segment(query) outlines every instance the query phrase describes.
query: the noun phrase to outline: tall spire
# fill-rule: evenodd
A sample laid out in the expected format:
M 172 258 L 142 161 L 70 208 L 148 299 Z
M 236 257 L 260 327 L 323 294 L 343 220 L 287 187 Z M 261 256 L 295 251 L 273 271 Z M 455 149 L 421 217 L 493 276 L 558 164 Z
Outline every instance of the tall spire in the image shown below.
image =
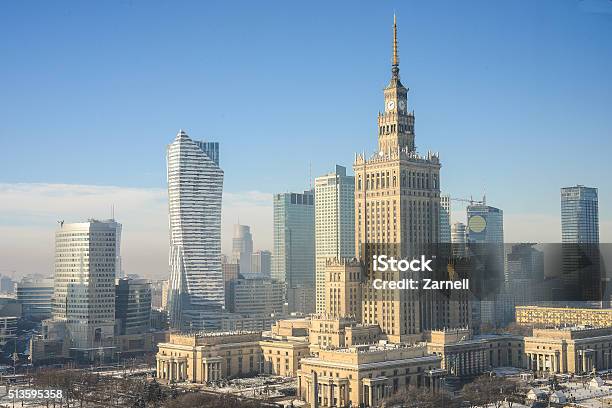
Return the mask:
M 396 16 L 394 12 L 393 29 L 393 49 L 392 68 L 393 78 L 397 78 L 399 73 L 399 60 L 397 44 L 397 29 Z

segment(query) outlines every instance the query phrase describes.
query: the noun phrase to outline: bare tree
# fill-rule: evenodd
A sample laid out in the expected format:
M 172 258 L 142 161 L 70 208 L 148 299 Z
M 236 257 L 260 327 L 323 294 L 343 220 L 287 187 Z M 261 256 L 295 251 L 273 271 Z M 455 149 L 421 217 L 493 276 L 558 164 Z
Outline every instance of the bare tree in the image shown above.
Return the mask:
M 485 375 L 478 378 L 471 383 L 464 385 L 462 392 L 462 398 L 472 407 L 486 406 L 492 403 L 495 408 L 500 408 L 505 400 L 507 400 L 515 394 L 517 387 L 515 382 L 502 377 L 491 376 Z
M 459 405 L 458 401 L 454 400 L 446 392 L 438 392 L 434 393 L 424 388 L 409 388 L 408 390 L 396 394 L 385 399 L 382 404 L 383 407 L 422 408 L 436 408 L 440 407 L 451 408 L 456 407 Z

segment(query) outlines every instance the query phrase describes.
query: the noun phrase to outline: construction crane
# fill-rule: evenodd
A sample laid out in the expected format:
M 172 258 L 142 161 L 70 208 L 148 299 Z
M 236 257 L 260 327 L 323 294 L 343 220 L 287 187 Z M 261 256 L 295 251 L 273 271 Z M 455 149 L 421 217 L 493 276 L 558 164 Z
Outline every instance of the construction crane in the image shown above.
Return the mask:
M 477 204 L 478 205 L 486 205 L 486 195 L 483 195 L 483 196 L 482 200 L 474 200 L 472 196 L 471 195 L 469 199 L 465 198 L 456 198 L 450 197 L 451 202 L 452 201 L 465 202 L 470 204 L 471 205 Z

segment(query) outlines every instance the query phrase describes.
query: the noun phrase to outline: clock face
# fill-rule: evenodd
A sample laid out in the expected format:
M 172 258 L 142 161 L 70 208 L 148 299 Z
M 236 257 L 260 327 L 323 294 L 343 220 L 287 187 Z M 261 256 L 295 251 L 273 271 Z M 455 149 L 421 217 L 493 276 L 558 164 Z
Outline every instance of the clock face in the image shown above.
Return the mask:
M 485 218 L 479 215 L 475 215 L 471 217 L 470 218 L 468 222 L 468 226 L 471 231 L 475 233 L 479 233 L 483 231 L 486 227 L 486 222 Z
M 388 110 L 393 110 L 395 107 L 395 102 L 393 100 L 389 100 L 391 101 L 388 101 L 387 106 Z
M 404 101 L 400 101 L 399 104 L 399 108 L 403 110 L 404 110 L 406 106 L 405 105 Z

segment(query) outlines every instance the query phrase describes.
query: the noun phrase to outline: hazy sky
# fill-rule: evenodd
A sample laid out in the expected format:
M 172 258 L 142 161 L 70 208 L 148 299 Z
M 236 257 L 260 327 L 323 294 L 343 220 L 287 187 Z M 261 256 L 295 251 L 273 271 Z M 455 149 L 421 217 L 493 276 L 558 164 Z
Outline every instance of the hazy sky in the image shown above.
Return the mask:
M 0 10 L 0 272 L 51 273 L 53 266 L 53 234 L 57 220 L 78 221 L 88 217 L 108 218 L 113 203 L 117 219 L 124 224 L 124 265 L 127 272 L 160 277 L 166 273 L 168 248 L 165 179 L 165 148 L 181 127 L 194 138 L 219 141 L 225 178 L 223 248 L 229 251 L 233 221 L 252 224 L 256 248 L 271 248 L 271 193 L 308 188 L 310 175 L 326 174 L 336 163 L 351 167 L 355 151 L 373 151 L 376 145 L 376 113 L 383 108 L 382 90 L 390 76 L 392 14 L 397 12 L 402 82 L 410 88 L 409 103 L 416 116 L 416 141 L 419 151 L 439 151 L 443 165 L 441 187 L 455 197 L 487 196 L 488 203 L 504 209 L 506 241 L 559 241 L 559 187 L 580 183 L 600 188 L 601 241 L 612 241 L 612 74 L 612 2 L 606 0 L 492 1 L 226 2 L 113 1 L 99 2 L 0 2 Z M 462 207 L 454 206 L 454 219 L 464 218 Z

